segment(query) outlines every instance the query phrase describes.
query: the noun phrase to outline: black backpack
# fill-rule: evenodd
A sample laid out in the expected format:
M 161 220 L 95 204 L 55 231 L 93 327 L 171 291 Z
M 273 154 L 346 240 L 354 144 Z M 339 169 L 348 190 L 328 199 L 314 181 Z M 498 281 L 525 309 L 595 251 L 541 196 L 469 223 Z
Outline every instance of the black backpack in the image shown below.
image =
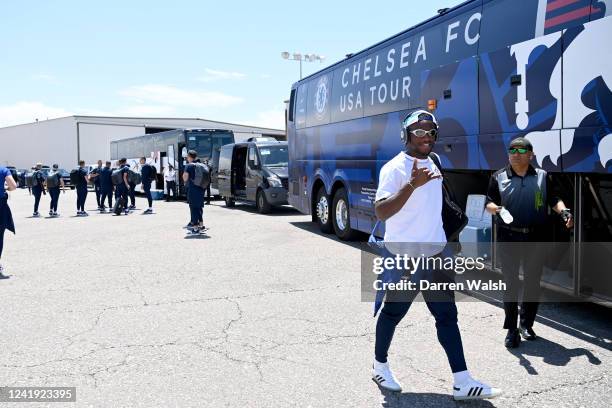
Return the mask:
M 137 185 L 141 183 L 142 181 L 142 179 L 141 174 L 131 169 L 128 172 L 128 182 L 132 184 Z
M 59 186 L 60 184 L 59 178 L 60 176 L 59 172 L 51 172 L 47 177 L 46 181 L 47 183 L 47 188 L 55 188 Z
M 123 212 L 125 208 L 125 204 L 126 204 L 123 197 L 118 197 L 113 208 L 113 211 L 115 215 L 119 216 Z
M 142 166 L 144 170 L 144 168 L 147 167 L 149 168 L 149 181 L 151 182 L 156 181 L 157 177 L 157 171 L 156 167 L 150 164 L 145 164 Z
M 442 180 L 443 198 L 442 215 L 444 231 L 448 242 L 457 242 L 460 233 L 468 223 L 468 218 L 459 205 L 457 204 L 453 193 L 445 178 L 443 176 Z M 443 175 L 443 169 L 437 154 L 432 152 L 429 156 L 433 161 Z
M 193 182 L 193 184 L 202 188 L 205 189 L 210 185 L 211 178 L 210 173 L 210 169 L 207 165 L 200 163 L 194 163 L 195 167 L 195 176 Z
M 71 170 L 70 175 L 70 181 L 72 185 L 78 186 L 82 185 L 84 183 L 84 179 L 80 171 L 80 168 L 76 168 Z
M 32 175 L 32 185 L 33 187 L 42 186 L 41 180 L 42 176 L 40 172 L 40 171 L 36 170 L 38 171 L 34 171 Z
M 116 186 L 117 185 L 121 184 L 123 181 L 123 173 L 121 168 L 112 170 L 111 177 L 112 184 Z

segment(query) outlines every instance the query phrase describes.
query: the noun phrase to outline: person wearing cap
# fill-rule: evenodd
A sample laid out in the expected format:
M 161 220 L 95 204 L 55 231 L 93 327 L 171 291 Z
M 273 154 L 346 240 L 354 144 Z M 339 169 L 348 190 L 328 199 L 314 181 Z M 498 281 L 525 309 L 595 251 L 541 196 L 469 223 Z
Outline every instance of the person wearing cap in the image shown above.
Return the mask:
M 375 199 L 375 212 L 378 219 L 385 222 L 385 258 L 399 255 L 400 247 L 407 246 L 401 253 L 413 257 L 439 257 L 444 250 L 447 242 L 442 219 L 442 207 L 443 197 L 441 172 L 430 156 L 438 135 L 438 124 L 433 114 L 423 110 L 418 110 L 408 115 L 402 123 L 402 140 L 405 150 L 400 152 L 382 167 Z M 456 400 L 490 398 L 499 395 L 501 391 L 472 378 L 467 368 L 458 324 L 454 293 L 450 290 L 422 291 L 428 308 L 436 320 L 436 328 L 439 341 L 446 353 L 454 380 L 453 395 Z M 396 327 L 408 311 L 419 290 L 387 290 L 384 294 L 384 302 L 376 325 L 375 358 L 373 363 L 372 378 L 382 388 L 393 391 L 401 391 L 402 387 L 392 372 L 387 359 L 390 346 Z M 446 282 L 448 278 L 439 270 L 419 268 L 411 273 L 410 281 Z M 408 254 L 410 246 L 419 248 L 417 253 Z M 375 316 L 381 303 L 375 302 Z
M 574 226 L 572 214 L 561 199 L 556 184 L 550 180 L 545 170 L 535 167 L 530 163 L 534 155 L 532 145 L 529 140 L 523 137 L 518 137 L 510 142 L 508 150 L 509 164 L 492 175 L 488 186 L 486 210 L 494 216 L 497 229 L 497 242 L 522 244 L 507 244 L 500 246 L 500 259 L 506 287 L 504 294 L 504 304 L 505 318 L 503 327 L 507 332 L 504 343 L 507 348 L 515 348 L 519 346 L 521 337 L 526 340 L 535 340 L 536 336 L 533 327 L 539 304 L 540 282 L 543 267 L 545 251 L 535 245 L 523 243 L 545 242 L 549 240 L 547 236 L 548 205 L 561 216 L 566 228 L 570 229 Z M 518 271 L 523 266 L 524 290 L 519 314 L 518 305 L 520 284 Z
M 48 175 L 46 182 L 50 197 L 51 198 L 49 216 L 52 217 L 58 217 L 59 215 L 57 211 L 58 207 L 58 203 L 60 194 L 60 188 L 65 194 L 65 185 L 60 173 L 58 171 L 59 167 L 57 163 L 52 166 L 53 171 Z

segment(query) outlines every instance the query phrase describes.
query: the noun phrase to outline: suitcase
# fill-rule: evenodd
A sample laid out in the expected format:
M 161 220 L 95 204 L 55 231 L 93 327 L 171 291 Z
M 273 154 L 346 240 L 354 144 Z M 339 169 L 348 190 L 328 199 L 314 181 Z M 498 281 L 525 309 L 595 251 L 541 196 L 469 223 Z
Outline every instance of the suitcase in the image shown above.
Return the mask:
M 119 197 L 116 201 L 113 208 L 113 211 L 115 215 L 121 215 L 125 208 L 125 201 L 123 197 Z

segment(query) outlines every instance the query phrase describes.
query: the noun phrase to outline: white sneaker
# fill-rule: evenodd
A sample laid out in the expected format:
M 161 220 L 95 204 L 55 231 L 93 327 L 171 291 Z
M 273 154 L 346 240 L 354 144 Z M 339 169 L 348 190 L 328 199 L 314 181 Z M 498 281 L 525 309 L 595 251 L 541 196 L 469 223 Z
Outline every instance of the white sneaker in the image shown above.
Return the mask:
M 372 375 L 372 379 L 381 387 L 390 391 L 400 392 L 402 388 L 398 380 L 396 379 L 391 370 L 388 363 L 381 363 L 375 360 L 373 364 Z
M 459 385 L 453 385 L 453 396 L 455 400 L 465 400 L 484 399 L 493 398 L 501 394 L 503 390 L 496 388 L 494 388 L 486 384 L 480 382 L 470 377 L 464 384 L 457 386 Z

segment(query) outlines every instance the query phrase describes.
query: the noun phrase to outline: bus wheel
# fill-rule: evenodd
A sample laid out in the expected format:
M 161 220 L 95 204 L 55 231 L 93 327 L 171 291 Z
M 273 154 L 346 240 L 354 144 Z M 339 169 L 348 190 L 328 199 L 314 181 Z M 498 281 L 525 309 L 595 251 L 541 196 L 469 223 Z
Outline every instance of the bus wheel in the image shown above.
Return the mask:
M 350 221 L 349 205 L 348 196 L 345 188 L 340 188 L 335 193 L 332 207 L 334 216 L 333 219 L 333 227 L 336 235 L 343 240 L 354 240 L 357 236 L 357 231 L 351 228 Z
M 224 197 L 225 202 L 225 206 L 230 208 L 235 206 L 235 200 L 232 198 L 228 197 Z
M 333 227 L 331 217 L 329 198 L 326 193 L 324 187 L 321 187 L 318 191 L 315 206 L 317 224 L 318 224 L 321 231 L 325 233 L 333 233 Z
M 266 198 L 264 193 L 261 189 L 257 191 L 256 200 L 257 211 L 261 214 L 266 214 L 270 212 L 271 208 L 271 207 Z

